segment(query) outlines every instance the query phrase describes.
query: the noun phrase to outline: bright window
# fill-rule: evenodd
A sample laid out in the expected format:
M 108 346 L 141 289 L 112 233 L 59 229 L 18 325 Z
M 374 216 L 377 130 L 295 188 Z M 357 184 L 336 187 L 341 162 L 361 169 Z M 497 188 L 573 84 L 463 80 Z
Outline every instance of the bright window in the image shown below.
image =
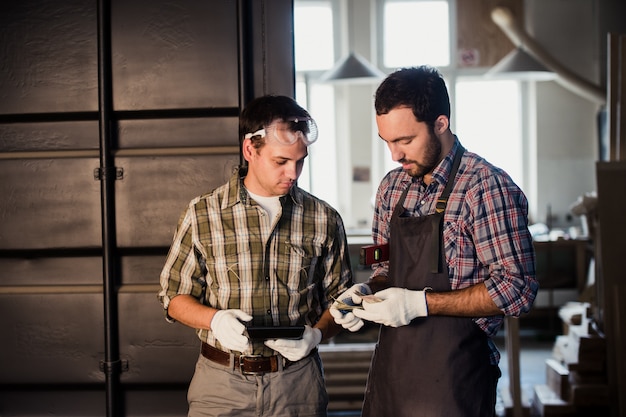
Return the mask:
M 479 75 L 465 73 L 463 68 L 457 68 L 449 52 L 456 49 L 451 45 L 452 29 L 456 24 L 450 14 L 450 5 L 447 0 L 377 0 L 378 12 L 365 21 L 350 19 L 338 14 L 351 11 L 343 8 L 338 0 L 294 0 L 295 12 L 296 100 L 309 111 L 316 120 L 320 131 L 320 139 L 309 149 L 310 153 L 299 181 L 300 186 L 325 200 L 339 210 L 348 228 L 367 230 L 371 221 L 372 199 L 380 180 L 385 173 L 399 165 L 391 159 L 387 148 L 377 135 L 373 112 L 374 85 L 370 92 L 367 87 L 324 84 L 315 81 L 325 71 L 333 67 L 335 59 L 349 52 L 344 50 L 334 53 L 336 46 L 370 43 L 372 56 L 376 47 L 380 49 L 378 59 L 380 68 L 390 72 L 398 67 L 427 64 L 440 68 L 448 85 L 452 104 L 451 127 L 465 147 L 507 171 L 518 185 L 524 189 L 525 162 L 521 105 L 522 101 L 521 81 L 487 80 Z M 381 33 L 378 39 L 348 40 L 358 30 L 335 23 L 347 21 L 359 26 L 361 33 Z M 354 1 L 350 3 L 354 9 L 367 8 L 369 2 Z M 369 168 L 367 180 L 355 175 Z M 333 34 L 333 27 L 341 30 Z M 363 31 L 364 26 L 372 29 Z
M 399 1 L 387 0 L 384 5 L 384 17 L 383 58 L 385 67 L 392 68 L 427 64 L 435 66 L 448 66 L 450 62 L 450 38 L 448 0 L 430 1 Z
M 504 169 L 519 186 L 523 188 L 523 155 L 520 98 L 520 85 L 519 81 L 507 80 L 487 81 L 480 79 L 460 79 L 456 82 L 456 92 L 455 96 L 456 110 L 451 118 L 456 120 L 456 132 L 461 142 L 468 150 L 478 154 L 493 164 Z
M 329 85 L 314 83 L 308 81 L 334 66 L 333 1 L 311 0 L 296 0 L 294 10 L 294 33 L 296 68 L 296 99 L 301 106 L 305 107 L 315 119 L 320 132 L 320 139 L 311 147 L 299 180 L 299 186 L 321 198 L 334 206 L 338 205 L 339 190 L 336 175 L 337 156 L 335 134 L 335 101 L 333 88 Z
M 324 70 L 330 68 L 334 63 L 334 48 L 333 15 L 331 5 L 329 1 L 296 1 L 296 5 L 294 9 L 294 23 L 295 55 L 296 67 L 298 71 L 307 71 Z

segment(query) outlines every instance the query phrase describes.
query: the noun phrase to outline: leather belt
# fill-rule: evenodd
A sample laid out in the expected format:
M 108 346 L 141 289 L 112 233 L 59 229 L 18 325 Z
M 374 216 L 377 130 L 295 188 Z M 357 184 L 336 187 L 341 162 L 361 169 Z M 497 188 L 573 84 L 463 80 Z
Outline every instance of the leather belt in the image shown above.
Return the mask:
M 233 369 L 239 369 L 244 374 L 258 375 L 270 372 L 275 372 L 279 370 L 279 361 L 283 359 L 277 355 L 270 356 L 250 355 L 234 355 Z M 202 341 L 201 354 L 207 359 L 224 366 L 231 366 L 231 354 L 220 350 Z M 284 360 L 283 369 L 293 362 Z

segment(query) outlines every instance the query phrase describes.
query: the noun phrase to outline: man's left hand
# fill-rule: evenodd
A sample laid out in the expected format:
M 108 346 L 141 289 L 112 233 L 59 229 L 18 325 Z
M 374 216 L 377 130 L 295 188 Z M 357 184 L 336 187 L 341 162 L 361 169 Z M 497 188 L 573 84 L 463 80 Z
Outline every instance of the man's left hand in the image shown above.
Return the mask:
M 287 339 L 274 339 L 265 341 L 265 345 L 281 354 L 285 358 L 293 362 L 300 360 L 309 354 L 311 350 L 318 346 L 322 339 L 322 335 L 321 330 L 305 325 L 305 329 L 302 338 L 297 340 Z
M 395 287 L 383 290 L 374 294 L 378 300 L 375 302 L 369 302 L 364 299 L 362 305 L 364 309 L 355 309 L 351 312 L 356 316 L 366 320 L 392 327 L 400 327 L 408 324 L 415 318 L 428 316 L 425 291 L 418 291 Z

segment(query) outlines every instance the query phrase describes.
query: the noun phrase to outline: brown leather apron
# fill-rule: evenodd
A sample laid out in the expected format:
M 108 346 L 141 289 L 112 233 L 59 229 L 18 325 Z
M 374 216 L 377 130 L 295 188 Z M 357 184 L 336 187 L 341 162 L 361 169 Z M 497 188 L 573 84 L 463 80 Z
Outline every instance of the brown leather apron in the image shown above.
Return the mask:
M 400 417 L 407 416 L 448 417 L 493 416 L 495 412 L 495 385 L 498 379 L 494 375 L 495 366 L 490 365 L 487 335 L 468 317 L 430 316 L 415 319 L 408 325 L 396 328 L 381 326 L 378 342 L 373 358 L 368 379 L 362 416 L 380 417 L 387 416 Z M 454 181 L 459 162 L 464 149 L 459 146 L 447 186 L 438 201 L 437 214 L 417 217 L 405 217 L 403 205 L 409 186 L 403 193 L 394 210 L 391 220 L 389 278 L 391 286 L 419 290 L 429 287 L 438 292 L 450 291 L 451 287 L 443 248 L 442 227 L 445 205 Z

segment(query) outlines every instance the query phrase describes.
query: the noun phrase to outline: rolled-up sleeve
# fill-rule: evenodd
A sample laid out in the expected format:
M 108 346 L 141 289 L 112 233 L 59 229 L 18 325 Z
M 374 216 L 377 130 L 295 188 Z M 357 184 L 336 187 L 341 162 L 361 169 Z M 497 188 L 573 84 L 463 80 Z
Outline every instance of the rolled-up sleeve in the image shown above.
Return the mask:
M 173 241 L 168 253 L 165 264 L 160 275 L 160 281 L 161 289 L 157 296 L 165 311 L 168 321 L 172 321 L 167 314 L 167 310 L 171 299 L 178 295 L 183 294 L 191 295 L 197 298 L 201 298 L 204 291 L 202 284 L 203 273 L 194 249 L 193 224 L 193 211 L 190 207 L 181 217 L 178 223 L 176 231 L 174 235 Z
M 505 315 L 518 316 L 529 311 L 533 304 L 538 288 L 535 270 L 535 256 L 532 238 L 528 229 L 527 218 L 527 202 L 521 191 L 507 179 L 493 174 L 486 180 L 481 181 L 479 187 L 475 187 L 468 195 L 467 203 L 471 205 L 473 216 L 473 238 L 478 262 L 489 271 L 484 283 L 492 299 Z

